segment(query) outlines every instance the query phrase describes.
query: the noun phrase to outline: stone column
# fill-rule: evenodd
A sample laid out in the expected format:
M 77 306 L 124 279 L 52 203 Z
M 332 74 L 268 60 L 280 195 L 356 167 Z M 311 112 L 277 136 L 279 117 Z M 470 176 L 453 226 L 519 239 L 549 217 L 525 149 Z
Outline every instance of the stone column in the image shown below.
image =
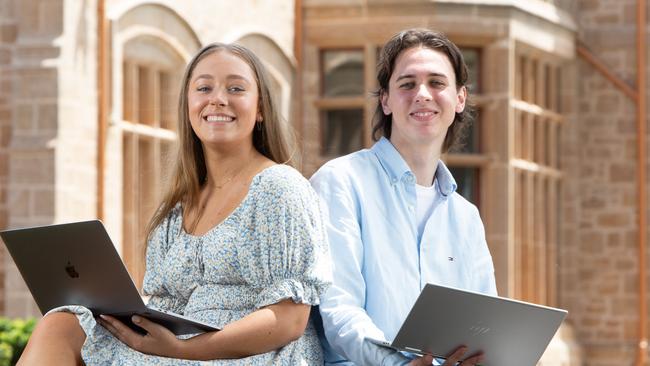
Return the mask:
M 485 95 L 490 97 L 490 103 L 482 108 L 483 120 L 488 121 L 494 125 L 488 126 L 482 126 L 485 144 L 485 152 L 491 159 L 484 169 L 485 188 L 482 197 L 482 215 L 486 229 L 486 236 L 494 262 L 496 278 L 499 294 L 503 296 L 514 296 L 514 277 L 513 236 L 514 232 L 512 214 L 503 214 L 514 212 L 514 199 L 511 195 L 513 190 L 513 168 L 508 164 L 512 155 L 513 133 L 513 113 L 509 105 L 512 90 L 514 62 L 513 52 L 514 44 L 509 38 L 505 37 L 496 40 L 484 48 L 484 65 L 483 70 Z

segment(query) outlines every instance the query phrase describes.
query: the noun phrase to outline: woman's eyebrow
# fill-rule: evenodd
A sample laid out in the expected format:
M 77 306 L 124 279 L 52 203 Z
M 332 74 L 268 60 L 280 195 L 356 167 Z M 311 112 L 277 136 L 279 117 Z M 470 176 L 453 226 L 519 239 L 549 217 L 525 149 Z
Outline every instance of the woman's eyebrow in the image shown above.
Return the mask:
M 226 76 L 227 81 L 228 80 L 241 80 L 250 83 L 248 79 L 238 74 L 230 74 Z M 194 82 L 200 79 L 207 79 L 214 80 L 214 76 L 213 76 L 209 74 L 200 74 L 193 79 L 193 83 Z
M 235 74 L 230 74 L 225 78 L 228 80 L 241 80 L 247 82 L 245 83 L 250 83 L 250 81 L 245 77 L 241 75 Z
M 214 77 L 212 75 L 208 74 L 201 74 L 192 79 L 193 83 L 194 82 L 200 79 L 214 79 Z

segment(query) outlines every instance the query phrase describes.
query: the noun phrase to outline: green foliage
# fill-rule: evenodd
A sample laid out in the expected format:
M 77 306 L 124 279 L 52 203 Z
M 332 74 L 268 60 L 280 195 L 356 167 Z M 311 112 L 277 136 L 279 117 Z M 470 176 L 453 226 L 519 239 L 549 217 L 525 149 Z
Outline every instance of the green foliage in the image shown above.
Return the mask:
M 6 366 L 15 365 L 18 359 L 22 353 L 33 330 L 36 324 L 36 320 L 32 318 L 28 319 L 9 319 L 0 317 L 0 366 Z

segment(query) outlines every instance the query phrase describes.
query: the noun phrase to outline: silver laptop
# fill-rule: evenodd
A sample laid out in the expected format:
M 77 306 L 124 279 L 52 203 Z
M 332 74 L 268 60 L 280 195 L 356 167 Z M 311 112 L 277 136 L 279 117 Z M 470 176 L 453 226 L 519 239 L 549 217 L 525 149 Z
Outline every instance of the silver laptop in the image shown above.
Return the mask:
M 421 355 L 429 354 L 439 358 L 444 358 L 462 345 L 467 346 L 466 358 L 482 351 L 486 357 L 483 366 L 535 366 L 567 314 L 564 310 L 442 286 L 426 284 L 396 336 L 392 342 L 370 339 L 373 343 L 403 351 Z
M 45 313 L 51 309 L 64 305 L 83 305 L 92 311 L 93 315 L 107 314 L 116 317 L 132 328 L 140 333 L 144 333 L 143 329 L 132 323 L 130 319 L 132 315 L 137 314 L 159 323 L 178 335 L 218 330 L 216 327 L 159 309 L 152 308 L 145 305 L 107 233 L 102 223 L 97 220 L 13 230 L 0 231 L 0 235 L 19 270 L 41 312 Z

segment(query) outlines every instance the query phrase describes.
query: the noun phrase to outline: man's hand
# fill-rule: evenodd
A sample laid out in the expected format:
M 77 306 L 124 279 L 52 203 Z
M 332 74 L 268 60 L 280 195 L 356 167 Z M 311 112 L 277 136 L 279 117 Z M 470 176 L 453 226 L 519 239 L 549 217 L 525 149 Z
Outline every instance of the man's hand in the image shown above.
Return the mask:
M 106 315 L 100 315 L 99 323 L 118 339 L 129 347 L 142 353 L 160 356 L 176 358 L 182 358 L 181 354 L 182 340 L 180 340 L 170 331 L 166 328 L 143 317 L 134 315 L 131 320 L 138 326 L 148 332 L 145 336 L 137 333 L 120 321 L 113 317 Z
M 409 363 L 409 366 L 428 366 L 432 365 L 433 357 L 434 356 L 426 355 L 415 359 Z
M 461 363 L 457 366 L 478 366 L 485 359 L 482 353 L 469 357 L 463 360 L 462 358 L 466 351 L 467 351 L 467 347 L 461 346 L 449 355 L 446 360 L 443 366 L 456 366 L 459 361 Z M 432 365 L 433 357 L 429 355 L 426 355 L 413 360 L 409 364 L 409 366 L 419 366 Z

